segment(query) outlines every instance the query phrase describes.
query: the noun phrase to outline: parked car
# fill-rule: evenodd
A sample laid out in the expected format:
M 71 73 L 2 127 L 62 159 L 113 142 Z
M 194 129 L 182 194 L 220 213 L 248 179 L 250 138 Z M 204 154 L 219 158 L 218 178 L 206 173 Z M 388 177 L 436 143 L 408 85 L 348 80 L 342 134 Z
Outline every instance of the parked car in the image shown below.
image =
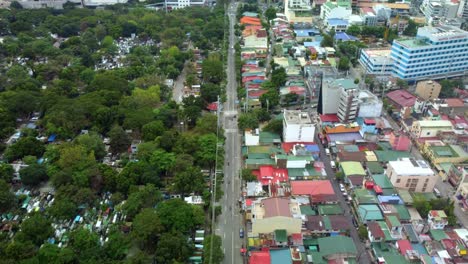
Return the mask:
M 340 184 L 340 191 L 342 192 L 346 192 L 345 186 L 341 183 Z
M 240 238 L 244 238 L 244 230 L 242 228 L 239 230 L 239 234 Z

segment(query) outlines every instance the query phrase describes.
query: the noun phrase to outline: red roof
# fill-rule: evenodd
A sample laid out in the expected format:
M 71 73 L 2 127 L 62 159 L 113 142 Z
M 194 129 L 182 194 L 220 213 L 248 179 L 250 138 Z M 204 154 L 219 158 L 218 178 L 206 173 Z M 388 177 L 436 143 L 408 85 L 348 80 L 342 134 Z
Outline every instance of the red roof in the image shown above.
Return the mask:
M 287 153 L 288 153 L 292 150 L 294 146 L 298 144 L 309 145 L 316 145 L 315 143 L 311 142 L 283 142 L 282 145 L 283 150 Z
M 218 106 L 217 102 L 212 102 L 214 103 L 209 104 L 207 107 L 208 110 L 213 111 L 217 111 L 218 107 Z
M 462 99 L 458 98 L 447 98 L 449 99 L 445 99 L 445 103 L 450 107 L 463 107 L 464 105 L 464 103 Z
M 405 255 L 406 255 L 406 252 L 413 249 L 409 240 L 399 240 L 398 239 L 397 244 L 400 254 Z
M 336 123 L 340 122 L 338 117 L 337 114 L 322 114 L 324 115 L 320 115 L 320 118 L 322 122 L 336 122 Z
M 396 104 L 401 107 L 407 107 L 414 106 L 417 97 L 405 90 L 394 90 L 396 91 L 389 92 L 386 96 L 392 101 Z
M 252 204 L 252 199 L 246 199 L 246 206 L 251 206 Z
M 375 125 L 376 124 L 375 120 L 371 119 L 364 119 L 364 123 L 368 125 Z
M 265 211 L 264 218 L 274 217 L 278 216 L 291 217 L 291 212 L 289 206 L 289 202 L 290 202 L 289 198 L 277 197 L 273 197 L 271 198 L 267 198 L 262 200 L 261 203 L 262 204 Z
M 313 202 L 336 201 L 336 195 L 331 184 L 330 180 L 314 180 L 312 181 L 293 181 L 289 184 L 291 184 L 291 193 L 294 195 L 309 195 Z
M 271 183 L 282 182 L 287 182 L 288 180 L 288 173 L 287 169 L 284 169 L 274 168 L 271 166 L 260 166 L 258 175 L 256 174 L 258 181 L 262 183 L 262 185 L 268 185 L 271 181 Z
M 270 252 L 268 251 L 251 251 L 250 254 L 249 264 L 269 264 L 271 263 L 271 259 Z
M 378 194 L 382 194 L 383 192 L 382 188 L 378 185 L 374 185 L 373 190 L 374 188 L 374 191 Z
M 248 94 L 249 97 L 255 97 L 257 98 L 264 94 L 268 92 L 267 90 L 257 90 L 255 91 L 249 91 Z
M 262 29 L 263 30 L 258 30 L 257 33 L 257 38 L 265 38 L 267 37 L 267 33 L 266 30 Z
M 374 238 L 374 239 L 378 239 L 386 237 L 380 226 L 377 222 L 373 221 L 369 223 L 367 223 L 368 228 L 370 232 Z

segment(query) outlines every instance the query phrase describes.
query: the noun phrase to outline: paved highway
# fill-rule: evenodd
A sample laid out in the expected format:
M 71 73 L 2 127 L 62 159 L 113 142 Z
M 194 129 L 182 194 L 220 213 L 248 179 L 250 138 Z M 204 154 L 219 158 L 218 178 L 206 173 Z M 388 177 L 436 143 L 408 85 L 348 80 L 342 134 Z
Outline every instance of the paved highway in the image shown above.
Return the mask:
M 227 81 L 226 93 L 227 97 L 222 114 L 222 121 L 226 139 L 225 143 L 224 180 L 223 184 L 224 196 L 221 201 L 222 213 L 218 220 L 218 226 L 216 233 L 221 236 L 223 249 L 225 254 L 224 261 L 225 264 L 243 263 L 243 258 L 239 252 L 243 243 L 239 233 L 240 229 L 243 224 L 242 215 L 239 209 L 238 202 L 240 197 L 241 183 L 240 175 L 241 161 L 241 138 L 238 129 L 237 119 L 239 114 L 236 103 L 237 99 L 237 90 L 234 46 L 236 41 L 234 33 L 234 26 L 236 23 L 236 17 L 237 3 L 231 3 L 228 8 L 227 13 L 229 21 L 229 41 L 227 61 Z

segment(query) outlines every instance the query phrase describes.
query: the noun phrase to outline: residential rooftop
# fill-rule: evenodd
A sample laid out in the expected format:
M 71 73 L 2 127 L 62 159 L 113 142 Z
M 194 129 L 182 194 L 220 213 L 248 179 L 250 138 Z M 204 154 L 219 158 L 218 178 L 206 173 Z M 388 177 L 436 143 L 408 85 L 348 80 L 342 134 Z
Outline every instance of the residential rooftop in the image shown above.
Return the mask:
M 309 114 L 306 112 L 305 112 L 298 110 L 284 110 L 284 120 L 285 120 L 287 124 L 313 124 Z
M 391 166 L 397 175 L 403 176 L 407 175 L 408 176 L 435 176 L 434 172 L 428 164 L 423 160 L 416 160 L 408 158 L 404 158 L 397 161 L 391 161 L 389 162 L 389 166 Z

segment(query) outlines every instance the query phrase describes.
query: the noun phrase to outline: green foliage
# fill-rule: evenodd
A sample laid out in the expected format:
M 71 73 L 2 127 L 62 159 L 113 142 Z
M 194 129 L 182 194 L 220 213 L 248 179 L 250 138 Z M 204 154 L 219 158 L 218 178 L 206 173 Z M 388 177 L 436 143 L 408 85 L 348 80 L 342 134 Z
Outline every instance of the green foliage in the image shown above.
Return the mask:
M 161 220 L 158 214 L 155 209 L 151 208 L 145 208 L 139 213 L 134 217 L 133 224 L 132 236 L 139 244 L 141 249 L 153 247 L 155 244 L 157 236 L 163 231 L 163 225 L 161 224 Z
M 321 47 L 333 47 L 334 44 L 333 37 L 327 34 L 324 34 L 321 43 L 320 42 Z
M 359 36 L 361 33 L 361 27 L 357 25 L 352 25 L 347 28 L 346 33 L 353 36 Z
M 159 121 L 153 121 L 144 125 L 142 129 L 143 139 L 146 141 L 150 141 L 155 140 L 159 135 L 160 137 L 167 128 L 164 125 L 162 121 L 158 120 Z
M 75 138 L 75 142 L 79 145 L 83 146 L 86 149 L 87 153 L 93 153 L 96 159 L 101 159 L 106 155 L 105 146 L 100 136 L 95 133 L 91 133 L 87 134 L 79 135 L 79 136 Z
M 184 201 L 180 199 L 172 199 L 159 203 L 157 209 L 157 214 L 163 227 L 165 231 L 177 231 L 187 235 L 191 231 L 192 231 L 198 226 L 204 224 L 204 214 L 203 210 L 199 207 L 188 204 Z
M 75 215 L 77 208 L 76 204 L 66 198 L 62 198 L 64 199 L 59 199 L 52 204 L 52 206 L 47 209 L 51 216 L 55 217 L 55 218 L 63 220 L 67 220 L 72 219 Z
M 14 194 L 10 191 L 10 187 L 8 183 L 7 183 L 2 179 L 0 179 L 0 213 L 8 212 L 13 206 L 15 202 L 15 198 Z
M 344 173 L 341 171 L 339 171 L 335 173 L 335 177 L 337 181 L 343 181 L 344 179 Z
M 360 225 L 358 229 L 358 234 L 360 239 L 363 241 L 367 240 L 368 236 L 367 228 L 363 225 Z
M 172 233 L 166 233 L 162 234 L 160 238 L 156 247 L 156 259 L 157 263 L 167 264 L 180 263 L 186 263 L 193 251 L 192 246 L 187 243 L 187 239 L 184 235 L 179 232 Z
M 28 186 L 37 186 L 42 182 L 46 181 L 48 178 L 47 172 L 45 166 L 37 164 L 33 164 L 21 169 L 19 172 L 21 179 L 22 183 Z
M 461 80 L 455 79 L 445 79 L 440 81 L 441 89 L 441 91 L 439 97 L 442 98 L 450 98 L 455 96 L 455 92 L 454 89 L 457 88 L 463 87 L 463 83 Z
M 283 133 L 283 121 L 280 119 L 272 119 L 263 129 L 263 131 L 275 133 L 279 135 L 282 135 Z
M 349 70 L 350 66 L 349 65 L 349 58 L 344 56 L 340 58 L 338 65 L 338 69 L 342 71 L 346 71 Z
M 26 241 L 30 241 L 36 245 L 39 246 L 48 238 L 53 234 L 53 229 L 50 221 L 46 219 L 43 215 L 36 213 L 30 217 L 22 222 L 21 227 L 21 231 L 16 235 L 16 239 L 26 242 Z
M 275 18 L 276 18 L 276 14 L 277 12 L 276 8 L 272 7 L 270 7 L 265 10 L 265 16 L 268 21 L 270 21 Z
M 408 19 L 408 24 L 406 28 L 403 32 L 404 35 L 408 36 L 412 36 L 412 37 L 416 36 L 417 32 L 417 25 L 415 21 L 411 19 Z
M 13 177 L 14 172 L 15 172 L 13 167 L 9 164 L 2 163 L 1 165 L 0 163 L 0 180 L 4 180 L 6 182 L 11 182 L 11 181 Z
M 154 207 L 162 198 L 161 193 L 156 189 L 154 185 L 149 184 L 131 193 L 128 198 L 122 209 L 125 213 L 130 219 L 134 217 L 141 209 Z
M 98 260 L 101 253 L 101 248 L 99 244 L 99 239 L 97 234 L 84 228 L 80 228 L 71 232 L 69 236 L 70 237 L 69 246 L 74 253 L 80 258 L 80 261 L 90 263 L 95 262 Z
M 255 181 L 257 180 L 256 176 L 253 174 L 251 169 L 244 168 L 246 169 L 242 169 L 241 175 L 243 180 L 248 182 Z
M 173 179 L 173 190 L 177 193 L 184 195 L 192 193 L 199 194 L 203 192 L 205 186 L 205 182 L 204 177 L 199 167 L 185 167 L 180 171 L 176 173 Z
M 202 70 L 203 80 L 215 84 L 219 84 L 223 78 L 224 76 L 224 69 L 223 64 L 220 58 L 220 54 L 213 53 L 209 55 L 207 59 L 203 60 L 202 66 Z
M 9 161 L 12 161 L 23 158 L 25 156 L 30 155 L 38 157 L 41 157 L 45 150 L 44 144 L 33 137 L 22 137 L 18 141 L 9 147 L 7 149 L 4 154 L 5 158 Z
M 274 86 L 277 87 L 283 86 L 285 83 L 287 78 L 286 71 L 283 67 L 279 67 L 279 68 L 273 70 L 271 74 L 271 81 Z
M 216 235 L 211 235 L 207 237 L 205 237 L 203 245 L 204 245 L 204 252 L 203 263 L 206 264 L 213 264 L 211 263 L 218 264 L 223 262 L 224 256 L 221 246 L 221 237 Z M 211 253 L 211 249 L 212 247 L 213 251 Z
M 131 143 L 130 137 L 127 134 L 120 126 L 115 126 L 110 130 L 109 134 L 110 140 L 110 150 L 114 153 L 121 153 L 127 151 Z
M 212 134 L 206 134 L 202 136 L 198 139 L 198 150 L 195 154 L 196 160 L 199 165 L 210 169 L 214 167 L 214 163 L 216 159 L 216 151 L 218 140 L 216 136 L 217 135 L 210 133 Z
M 238 125 L 240 130 L 243 131 L 246 129 L 253 129 L 258 128 L 259 124 L 259 121 L 257 117 L 254 113 L 242 113 L 239 118 L 238 121 Z

